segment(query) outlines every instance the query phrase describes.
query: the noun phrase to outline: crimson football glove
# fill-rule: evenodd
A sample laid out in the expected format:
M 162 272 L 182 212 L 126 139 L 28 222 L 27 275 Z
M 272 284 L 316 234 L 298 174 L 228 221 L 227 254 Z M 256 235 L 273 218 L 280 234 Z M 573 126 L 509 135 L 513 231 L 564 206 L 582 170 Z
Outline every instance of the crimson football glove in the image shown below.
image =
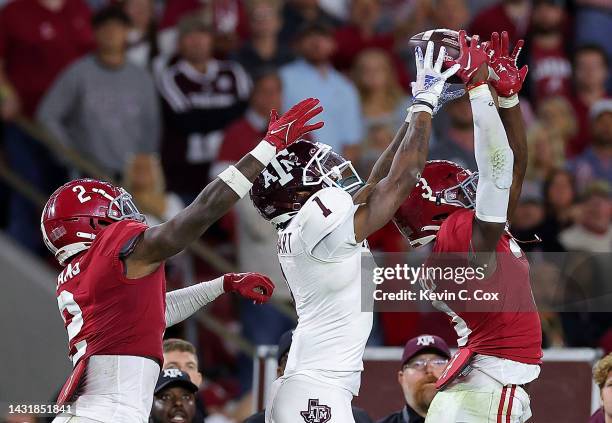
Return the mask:
M 457 74 L 467 86 L 468 90 L 471 88 L 469 84 L 481 65 L 487 62 L 487 55 L 479 43 L 479 35 L 472 35 L 469 46 L 468 46 L 465 30 L 459 31 L 459 38 L 460 54 L 458 58 L 454 60 L 445 61 L 446 66 L 451 66 L 458 63 L 460 67 Z
M 501 35 L 501 43 L 499 34 L 496 32 L 492 33 L 491 41 L 483 47 L 487 54 L 489 67 L 493 74 L 490 80 L 491 84 L 495 89 L 497 93 L 500 97 L 510 97 L 518 93 L 521 89 L 526 77 L 528 70 L 527 64 L 519 70 L 517 67 L 517 60 L 524 43 L 522 39 L 517 42 L 511 55 L 509 53 L 509 37 L 507 32 L 503 31 Z
M 244 273 L 228 273 L 224 275 L 223 286 L 225 292 L 236 292 L 245 298 L 253 300 L 255 303 L 262 304 L 268 301 L 272 294 L 275 287 L 273 282 L 266 276 L 258 273 L 250 272 Z
M 280 117 L 274 108 L 270 114 L 270 120 L 267 133 L 264 138 L 267 142 L 276 147 L 277 152 L 286 148 L 287 146 L 300 139 L 309 132 L 323 127 L 324 122 L 319 122 L 309 125 L 305 125 L 308 121 L 323 111 L 321 106 L 317 107 L 320 101 L 314 98 L 308 98 L 295 105 Z

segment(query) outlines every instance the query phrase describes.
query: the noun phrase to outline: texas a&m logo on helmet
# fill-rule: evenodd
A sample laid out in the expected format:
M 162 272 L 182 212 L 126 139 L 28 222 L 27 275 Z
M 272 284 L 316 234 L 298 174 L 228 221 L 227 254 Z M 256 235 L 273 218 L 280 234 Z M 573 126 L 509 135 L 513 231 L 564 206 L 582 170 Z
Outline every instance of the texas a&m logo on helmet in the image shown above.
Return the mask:
M 305 140 L 300 140 L 290 145 L 284 150 L 280 151 L 254 182 L 250 195 L 254 205 L 265 219 L 278 226 L 290 220 L 301 208 L 311 195 L 323 188 L 335 186 L 345 190 L 350 193 L 356 191 L 363 183 L 351 163 L 333 151 L 329 145 Z

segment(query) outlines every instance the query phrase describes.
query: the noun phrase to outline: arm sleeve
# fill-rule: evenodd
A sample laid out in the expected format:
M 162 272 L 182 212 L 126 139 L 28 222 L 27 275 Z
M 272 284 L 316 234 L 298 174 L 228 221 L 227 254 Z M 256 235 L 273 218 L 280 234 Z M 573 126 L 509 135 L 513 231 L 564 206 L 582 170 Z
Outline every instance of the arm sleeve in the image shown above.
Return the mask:
M 172 291 L 166 294 L 166 310 L 165 314 L 166 328 L 170 327 L 184 320 L 192 315 L 202 307 L 211 302 L 224 293 L 223 284 L 223 276 L 211 281 L 204 282 L 188 287 Z
M 77 107 L 78 89 L 78 72 L 76 67 L 71 67 L 58 78 L 44 98 L 38 109 L 37 116 L 38 121 L 64 146 L 72 146 L 66 122 L 72 111 Z
M 474 142 L 475 156 L 479 173 L 479 178 L 476 195 L 476 216 L 480 221 L 495 223 L 506 223 L 507 213 L 512 176 L 514 158 L 500 117 L 498 113 L 489 89 L 487 85 L 483 85 L 474 89 L 469 92 L 474 124 Z

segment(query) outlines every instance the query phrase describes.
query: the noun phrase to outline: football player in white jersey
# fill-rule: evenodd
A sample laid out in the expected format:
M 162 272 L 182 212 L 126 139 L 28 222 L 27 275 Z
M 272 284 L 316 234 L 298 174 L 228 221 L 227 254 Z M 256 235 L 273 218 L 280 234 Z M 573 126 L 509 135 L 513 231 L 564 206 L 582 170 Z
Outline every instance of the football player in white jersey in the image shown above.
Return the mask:
M 406 120 L 389 146 L 376 163 L 365 185 L 355 171 L 351 163 L 332 151 L 328 145 L 300 140 L 279 153 L 256 180 L 251 191 L 251 198 L 258 211 L 279 230 L 278 253 L 280 264 L 295 301 L 298 320 L 284 375 L 274 382 L 266 410 L 266 423 L 296 423 L 354 422 L 351 409 L 352 397 L 358 394 L 363 354 L 372 325 L 372 312 L 362 312 L 361 275 L 362 253 L 368 252 L 365 238 L 387 223 L 415 185 L 427 157 L 433 111 L 437 108 L 446 80 L 457 71 L 458 65 L 442 72 L 445 51 L 443 47 L 434 65 L 434 44 L 429 42 L 424 59 L 420 48 L 416 49 L 417 79 L 413 86 L 414 101 Z

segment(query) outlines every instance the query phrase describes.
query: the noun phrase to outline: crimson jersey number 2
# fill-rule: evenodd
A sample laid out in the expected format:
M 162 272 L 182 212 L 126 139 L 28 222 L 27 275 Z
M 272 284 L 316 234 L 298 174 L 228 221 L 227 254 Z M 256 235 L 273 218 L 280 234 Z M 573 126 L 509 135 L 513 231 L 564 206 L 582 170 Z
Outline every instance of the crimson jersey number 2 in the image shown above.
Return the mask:
M 57 298 L 58 304 L 62 318 L 66 322 L 67 318 L 63 315 L 65 310 L 71 317 L 70 321 L 66 327 L 68 334 L 70 344 L 74 338 L 78 335 L 82 328 L 84 323 L 82 310 L 75 300 L 73 294 L 67 291 L 62 291 Z M 84 355 L 87 347 L 87 341 L 84 339 L 75 344 L 76 353 L 70 357 L 74 365 L 76 365 L 77 361 Z
M 324 217 L 327 217 L 333 212 L 324 205 L 319 197 L 315 197 L 314 200 L 318 205 L 322 211 Z

